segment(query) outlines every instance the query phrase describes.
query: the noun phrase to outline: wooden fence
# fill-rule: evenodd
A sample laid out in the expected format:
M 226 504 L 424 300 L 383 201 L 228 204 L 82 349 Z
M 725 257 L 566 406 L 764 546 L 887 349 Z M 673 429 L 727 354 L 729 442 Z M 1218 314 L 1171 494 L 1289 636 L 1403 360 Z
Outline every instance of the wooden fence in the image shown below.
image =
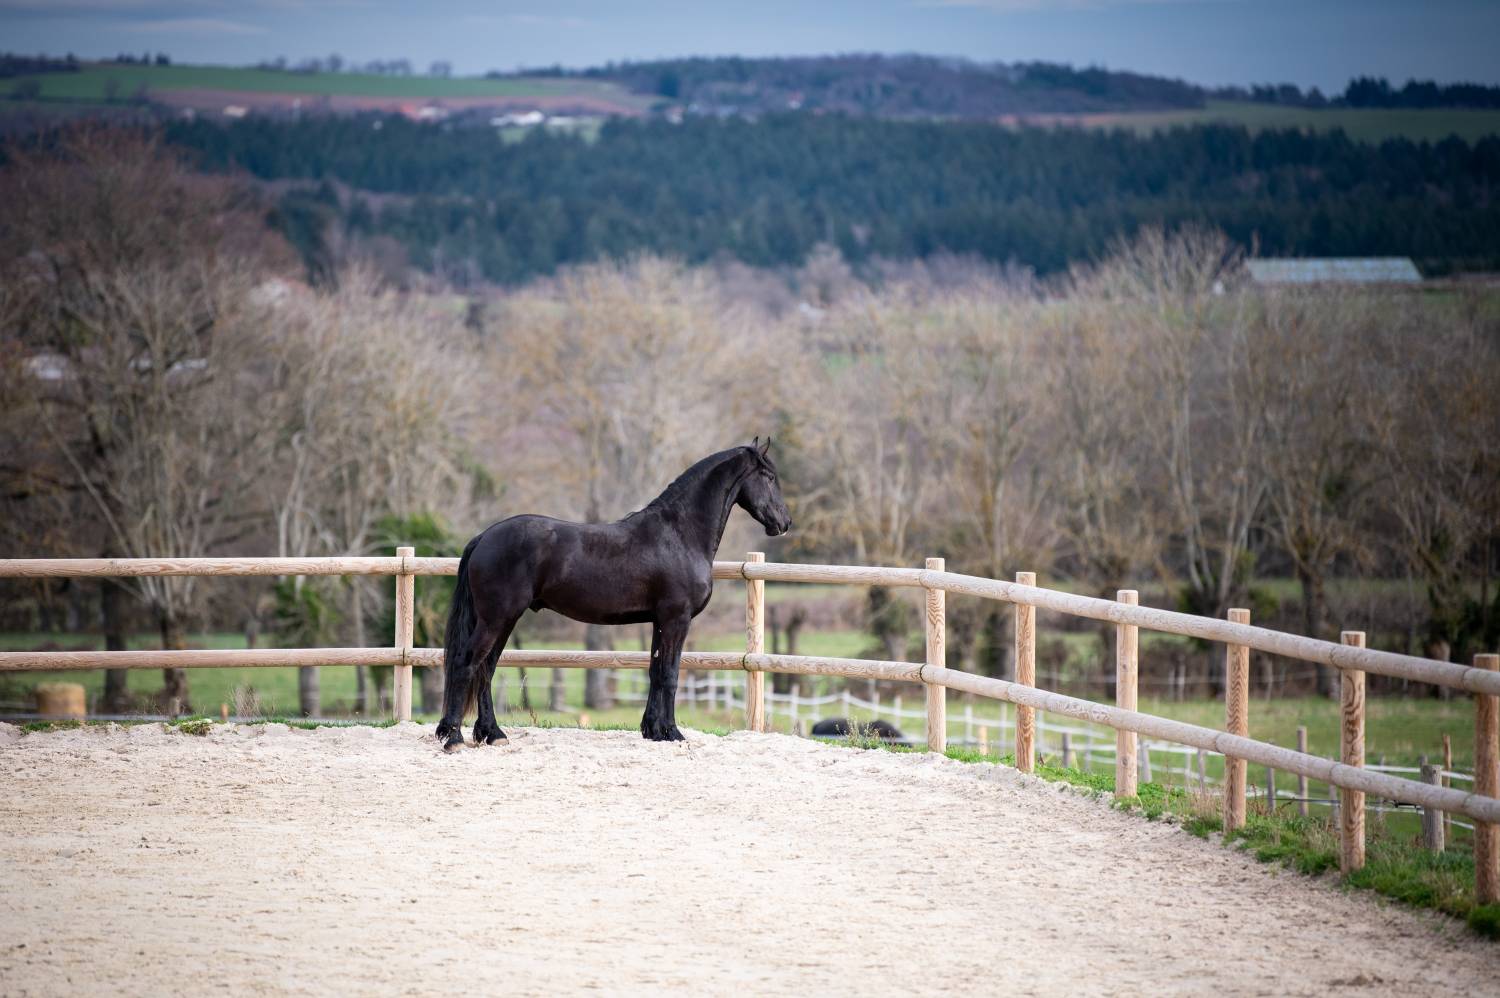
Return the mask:
M 924 569 L 766 563 L 758 552 L 741 561 L 714 562 L 714 578 L 746 581 L 746 650 L 742 653 L 684 652 L 681 665 L 688 670 L 745 670 L 747 726 L 765 729 L 764 672 L 893 680 L 925 688 L 928 748 L 942 752 L 946 744 L 946 691 L 952 689 L 1015 704 L 1015 763 L 1023 772 L 1034 769 L 1034 711 L 1044 711 L 1115 729 L 1117 795 L 1131 796 L 1136 787 L 1136 737 L 1143 736 L 1223 754 L 1227 760 L 1223 822 L 1228 830 L 1244 823 L 1247 762 L 1311 778 L 1340 789 L 1340 864 L 1347 873 L 1363 865 L 1365 795 L 1473 818 L 1477 901 L 1500 902 L 1500 654 L 1477 654 L 1472 667 L 1367 648 L 1361 632 L 1345 632 L 1337 643 L 1252 626 L 1248 610 L 1230 609 L 1227 621 L 1141 606 L 1134 591 L 1122 591 L 1114 601 L 1037 587 L 1032 573 L 1019 573 L 1014 583 L 947 572 L 942 559 L 929 559 Z M 411 718 L 411 668 L 440 666 L 442 649 L 412 647 L 415 576 L 457 574 L 457 558 L 416 558 L 412 548 L 399 548 L 395 557 L 327 558 L 0 560 L 0 577 L 262 576 L 363 574 L 397 577 L 395 643 L 391 648 L 26 652 L 0 652 L 0 671 L 180 667 L 392 665 L 396 673 L 392 708 L 398 720 Z M 764 649 L 764 587 L 765 582 L 901 586 L 925 589 L 926 654 L 922 663 L 765 654 Z M 1456 688 L 1476 696 L 1473 792 L 1369 770 L 1364 766 L 1365 672 Z M 1337 668 L 1341 675 L 1341 755 L 1337 762 L 1248 738 L 1248 657 L 1250 649 Z M 1143 629 L 1218 642 L 1226 648 L 1226 724 L 1222 731 L 1136 711 L 1139 630 Z M 1116 624 L 1117 634 L 1117 704 L 1108 705 L 1038 689 L 1035 684 L 1037 608 Z M 945 667 L 945 599 L 948 592 L 1014 604 L 1016 680 L 996 680 Z M 646 669 L 647 652 L 505 651 L 501 664 L 515 666 Z

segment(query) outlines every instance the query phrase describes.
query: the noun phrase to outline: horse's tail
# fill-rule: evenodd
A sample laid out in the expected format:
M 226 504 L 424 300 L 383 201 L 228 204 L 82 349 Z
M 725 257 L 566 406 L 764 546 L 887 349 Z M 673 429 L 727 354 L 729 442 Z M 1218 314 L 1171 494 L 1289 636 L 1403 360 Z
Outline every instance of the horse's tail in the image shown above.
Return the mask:
M 452 717 L 457 706 L 457 723 L 461 724 L 464 718 L 477 701 L 478 687 L 474 679 L 474 670 L 466 668 L 469 664 L 466 659 L 473 634 L 477 626 L 477 617 L 468 579 L 468 569 L 470 558 L 480 538 L 476 536 L 465 547 L 459 563 L 457 581 L 450 607 L 444 638 L 444 687 L 445 717 Z M 465 676 L 461 690 L 456 680 L 459 676 Z

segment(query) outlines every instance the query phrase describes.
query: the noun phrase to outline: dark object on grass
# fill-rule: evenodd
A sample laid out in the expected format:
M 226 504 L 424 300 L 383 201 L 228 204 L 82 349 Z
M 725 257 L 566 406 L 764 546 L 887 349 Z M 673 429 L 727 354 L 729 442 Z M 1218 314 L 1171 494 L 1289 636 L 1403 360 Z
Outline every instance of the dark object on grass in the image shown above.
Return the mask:
M 877 719 L 867 722 L 855 723 L 846 718 L 831 718 L 817 722 L 811 730 L 811 735 L 817 737 L 849 736 L 856 728 L 858 736 L 866 738 L 877 738 L 891 744 L 907 745 L 908 741 L 902 732 L 890 723 Z
M 489 688 L 498 659 L 523 611 L 548 609 L 592 625 L 652 623 L 650 686 L 640 731 L 649 740 L 683 740 L 675 722 L 675 702 L 680 656 L 691 620 L 707 606 L 713 589 L 712 564 L 733 504 L 741 506 L 773 536 L 786 533 L 792 525 L 769 454 L 770 439 L 762 444 L 757 443 L 716 453 L 694 464 L 643 509 L 611 524 L 583 524 L 534 515 L 519 515 L 493 524 L 470 541 L 462 554 L 446 632 L 444 714 L 436 730 L 448 750 L 462 745 L 461 721 L 470 704 L 479 704 L 474 739 L 480 745 L 506 739 L 495 719 Z

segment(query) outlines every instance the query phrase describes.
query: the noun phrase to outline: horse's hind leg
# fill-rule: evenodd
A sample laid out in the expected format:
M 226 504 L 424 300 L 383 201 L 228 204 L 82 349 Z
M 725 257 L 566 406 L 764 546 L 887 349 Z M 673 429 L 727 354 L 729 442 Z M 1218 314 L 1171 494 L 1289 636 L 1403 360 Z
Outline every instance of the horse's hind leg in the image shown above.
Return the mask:
M 478 691 L 478 716 L 474 729 L 474 743 L 481 745 L 507 741 L 507 737 L 499 726 L 495 714 L 492 696 L 492 684 L 498 661 L 519 618 L 518 614 L 500 626 L 497 638 L 487 653 L 476 678 L 480 685 Z
M 451 751 L 463 745 L 462 720 L 474 698 L 474 686 L 485 673 L 486 661 L 499 636 L 497 628 L 480 623 L 468 638 L 456 667 L 446 677 L 451 686 L 444 691 L 445 712 L 437 730 L 440 737 L 444 738 L 444 750 Z

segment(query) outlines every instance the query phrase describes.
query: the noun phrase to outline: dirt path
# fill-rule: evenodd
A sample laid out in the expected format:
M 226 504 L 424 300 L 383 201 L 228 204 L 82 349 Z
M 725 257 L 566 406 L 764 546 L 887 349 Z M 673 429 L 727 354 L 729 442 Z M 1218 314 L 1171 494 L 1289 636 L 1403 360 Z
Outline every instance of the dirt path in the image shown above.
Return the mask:
M 445 757 L 421 728 L 292 731 L 280 726 L 218 728 L 201 739 L 151 726 L 24 735 L 0 724 L 0 991 L 8 994 L 261 992 L 463 994 L 670 990 L 717 994 L 974 991 L 1049 994 L 1495 994 L 1500 950 L 1456 925 L 1262 866 L 1170 826 L 1147 822 L 1007 769 L 917 755 L 854 751 L 776 735 L 698 736 L 680 745 L 648 745 L 632 733 L 521 729 L 507 748 L 470 749 Z

